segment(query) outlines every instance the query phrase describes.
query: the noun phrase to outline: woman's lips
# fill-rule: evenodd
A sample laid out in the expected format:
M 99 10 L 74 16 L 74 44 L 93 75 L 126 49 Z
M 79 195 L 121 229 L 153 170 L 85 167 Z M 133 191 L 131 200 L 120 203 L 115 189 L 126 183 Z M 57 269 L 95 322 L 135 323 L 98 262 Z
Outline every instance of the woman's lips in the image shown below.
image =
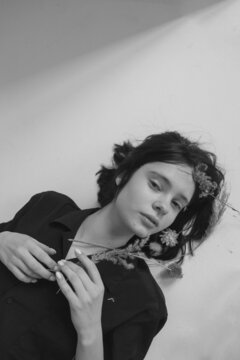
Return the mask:
M 158 220 L 152 216 L 147 214 L 141 213 L 143 222 L 149 227 L 154 227 L 158 226 Z

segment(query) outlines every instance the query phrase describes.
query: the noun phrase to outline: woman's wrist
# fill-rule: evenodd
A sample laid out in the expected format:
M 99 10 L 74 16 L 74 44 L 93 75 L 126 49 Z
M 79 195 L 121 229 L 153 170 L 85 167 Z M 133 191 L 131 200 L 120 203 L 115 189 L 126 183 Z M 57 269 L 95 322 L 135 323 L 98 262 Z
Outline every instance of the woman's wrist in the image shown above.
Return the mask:
M 94 343 L 100 338 L 102 338 L 102 328 L 101 323 L 100 323 L 91 327 L 82 329 L 77 329 L 78 341 L 84 345 L 86 346 Z
M 77 344 L 76 353 L 74 360 L 102 360 L 104 359 L 103 342 L 102 330 L 101 323 L 98 327 L 98 325 L 93 329 L 85 329 L 83 332 L 82 330 L 77 332 L 78 336 L 78 340 Z

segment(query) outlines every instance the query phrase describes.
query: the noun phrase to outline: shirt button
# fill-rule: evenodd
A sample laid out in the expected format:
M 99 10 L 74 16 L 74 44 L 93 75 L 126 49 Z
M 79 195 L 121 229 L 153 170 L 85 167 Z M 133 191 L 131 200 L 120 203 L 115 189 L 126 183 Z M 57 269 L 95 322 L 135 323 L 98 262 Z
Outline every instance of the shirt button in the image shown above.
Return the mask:
M 6 301 L 8 304 L 12 304 L 14 301 L 14 299 L 10 297 L 6 299 Z

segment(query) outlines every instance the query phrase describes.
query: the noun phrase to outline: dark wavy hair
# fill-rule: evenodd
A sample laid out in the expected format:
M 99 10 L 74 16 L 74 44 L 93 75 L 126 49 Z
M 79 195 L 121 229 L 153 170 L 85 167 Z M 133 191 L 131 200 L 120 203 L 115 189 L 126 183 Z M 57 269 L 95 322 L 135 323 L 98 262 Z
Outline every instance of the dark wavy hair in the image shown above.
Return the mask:
M 186 244 L 193 255 L 193 241 L 203 241 L 206 236 L 211 220 L 214 215 L 214 201 L 222 189 L 224 182 L 224 176 L 223 171 L 216 165 L 216 155 L 201 148 L 198 142 L 191 141 L 175 131 L 155 134 L 149 136 L 137 146 L 133 146 L 128 140 L 121 145 L 115 143 L 114 147 L 113 158 L 111 167 L 102 166 L 96 175 L 98 175 L 97 182 L 99 186 L 98 197 L 98 201 L 101 207 L 103 207 L 112 201 L 117 195 L 120 190 L 124 187 L 136 170 L 145 164 L 158 161 L 173 164 L 184 164 L 194 168 L 201 163 L 207 164 L 206 175 L 210 177 L 218 185 L 214 191 L 213 196 L 200 197 L 200 190 L 197 183 L 190 203 L 185 210 L 180 212 L 175 220 L 169 228 L 179 233 L 177 246 L 170 247 L 165 244 L 161 244 L 163 251 L 156 259 L 169 260 L 176 257 L 180 254 L 179 261 L 181 263 L 186 253 Z M 160 242 L 159 238 L 160 232 L 150 236 L 150 241 Z M 145 246 L 143 250 L 148 257 L 152 257 L 149 246 Z M 121 174 L 121 182 L 116 186 L 116 178 Z

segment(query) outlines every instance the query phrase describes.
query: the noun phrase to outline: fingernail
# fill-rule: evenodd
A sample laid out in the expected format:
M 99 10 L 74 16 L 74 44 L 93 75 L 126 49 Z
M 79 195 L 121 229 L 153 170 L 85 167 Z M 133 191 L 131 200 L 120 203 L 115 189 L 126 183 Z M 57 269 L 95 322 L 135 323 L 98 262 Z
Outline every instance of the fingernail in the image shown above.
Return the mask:
M 58 265 L 55 265 L 52 270 L 55 271 L 57 271 L 59 269 Z
M 61 266 L 64 266 L 65 262 L 64 260 L 60 260 L 59 262 L 58 260 L 58 264 Z
M 32 283 L 36 283 L 38 281 L 36 280 L 31 280 Z
M 56 250 L 52 248 L 50 248 L 51 251 L 55 253 L 56 253 Z
M 75 253 L 79 255 L 83 254 L 81 253 L 83 252 L 79 249 L 75 249 Z
M 55 280 L 55 276 L 51 275 L 49 278 L 49 280 L 54 281 Z
M 56 273 L 56 277 L 59 279 L 63 278 L 62 277 L 62 274 L 61 273 L 57 271 Z

